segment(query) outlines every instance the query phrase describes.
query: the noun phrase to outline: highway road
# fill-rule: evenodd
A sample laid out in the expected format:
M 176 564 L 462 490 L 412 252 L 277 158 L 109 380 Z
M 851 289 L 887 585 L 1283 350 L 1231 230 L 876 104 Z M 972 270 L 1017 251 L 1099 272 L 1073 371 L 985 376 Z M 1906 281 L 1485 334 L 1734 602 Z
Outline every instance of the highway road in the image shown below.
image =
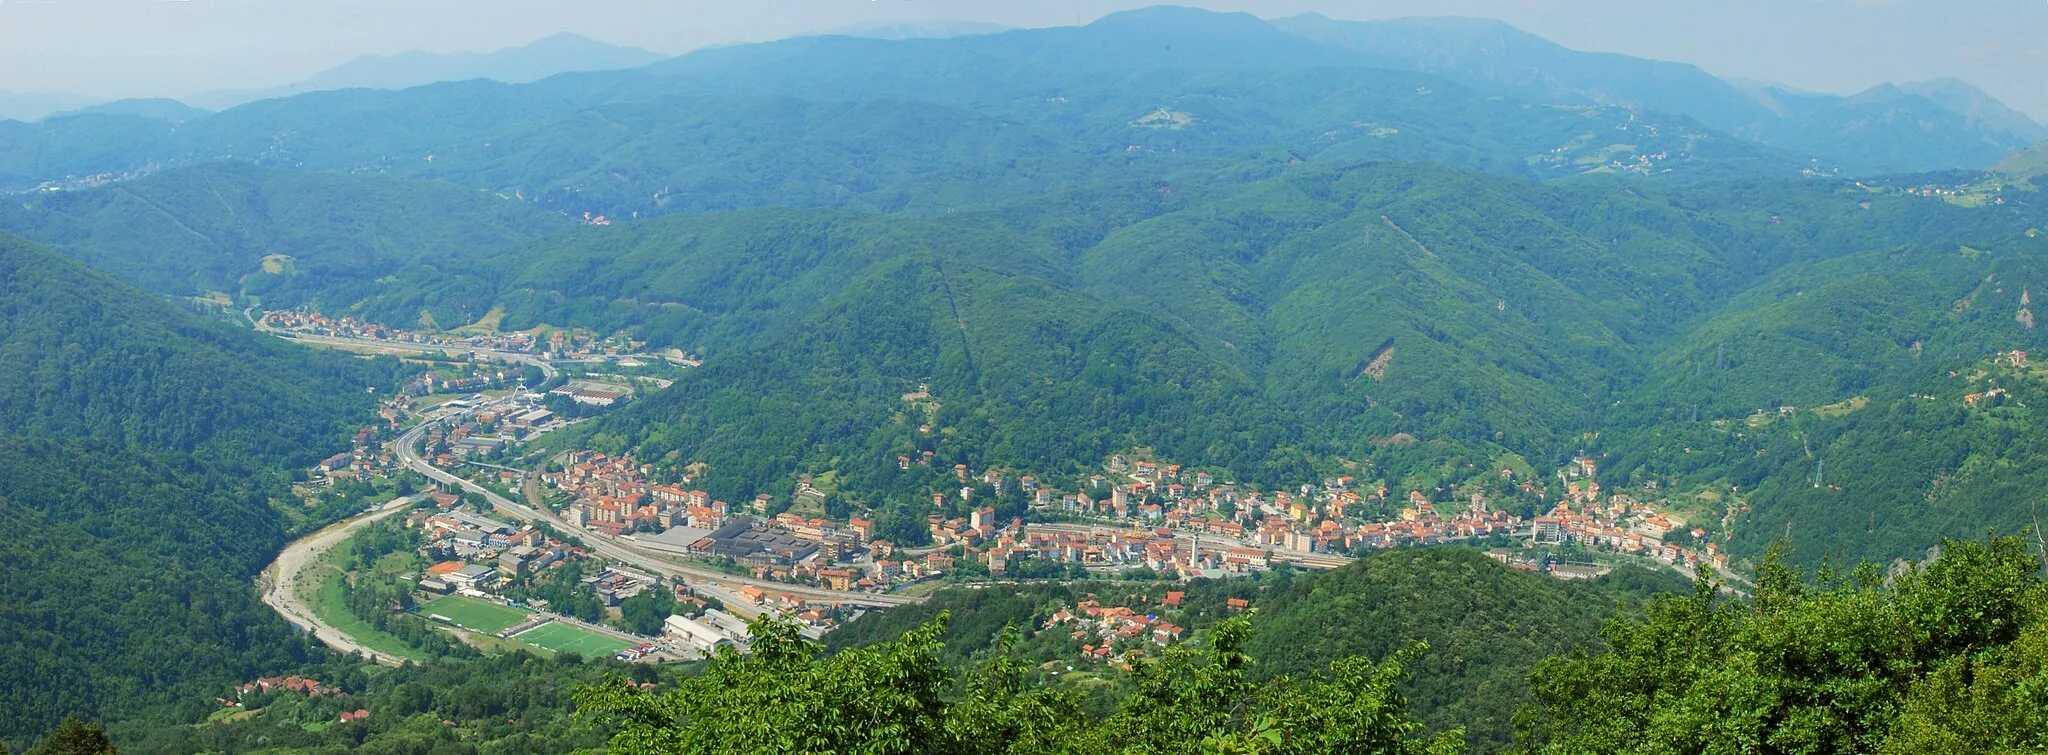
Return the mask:
M 805 599 L 876 608 L 886 608 L 922 602 L 922 598 L 869 593 L 826 590 L 738 576 L 706 568 L 684 565 L 642 550 L 619 538 L 574 527 L 544 508 L 510 500 L 478 485 L 433 466 L 418 455 L 418 447 L 428 425 L 422 424 L 411 429 L 398 439 L 398 458 L 402 464 L 443 485 L 450 485 L 481 495 L 497 509 L 522 520 L 544 522 L 564 533 L 573 533 L 597 554 L 692 585 L 749 586 L 791 594 Z
M 407 431 L 397 440 L 399 462 L 441 484 L 455 486 L 484 496 L 494 507 L 522 520 L 546 522 L 561 532 L 574 533 L 600 555 L 694 585 L 735 588 L 746 585 L 792 594 L 805 599 L 876 608 L 884 608 L 922 602 L 922 598 L 826 590 L 774 582 L 676 563 L 638 548 L 621 539 L 573 527 L 544 508 L 511 501 L 469 481 L 432 466 L 418 454 L 418 447 L 430 423 L 423 423 Z M 483 357 L 534 365 L 551 381 L 559 373 L 552 363 L 534 354 L 301 334 L 264 327 L 251 311 L 243 313 L 258 330 L 286 339 L 316 344 L 424 352 L 471 352 Z M 510 403 L 508 397 L 494 403 Z
M 359 653 L 380 664 L 395 666 L 401 664 L 405 659 L 380 653 L 359 645 L 353 638 L 324 621 L 300 598 L 299 593 L 307 578 L 306 570 L 334 546 L 346 540 L 361 527 L 404 511 L 421 497 L 413 496 L 396 499 L 381 507 L 328 527 L 290 544 L 264 572 L 261 587 L 261 599 L 301 629 L 309 630 L 321 642 L 342 653 Z

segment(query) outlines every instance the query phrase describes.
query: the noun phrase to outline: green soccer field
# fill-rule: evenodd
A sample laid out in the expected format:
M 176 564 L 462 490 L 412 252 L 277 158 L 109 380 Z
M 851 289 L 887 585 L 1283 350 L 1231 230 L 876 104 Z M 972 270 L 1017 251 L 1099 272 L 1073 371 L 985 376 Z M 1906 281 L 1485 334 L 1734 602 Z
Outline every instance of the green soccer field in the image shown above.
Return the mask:
M 495 633 L 525 621 L 531 616 L 531 612 L 464 596 L 448 596 L 420 606 L 418 610 L 420 615 L 430 617 L 439 615 L 464 628 L 485 633 Z
M 558 652 L 573 653 L 589 658 L 613 655 L 636 644 L 560 622 L 551 622 L 513 636 L 516 640 Z

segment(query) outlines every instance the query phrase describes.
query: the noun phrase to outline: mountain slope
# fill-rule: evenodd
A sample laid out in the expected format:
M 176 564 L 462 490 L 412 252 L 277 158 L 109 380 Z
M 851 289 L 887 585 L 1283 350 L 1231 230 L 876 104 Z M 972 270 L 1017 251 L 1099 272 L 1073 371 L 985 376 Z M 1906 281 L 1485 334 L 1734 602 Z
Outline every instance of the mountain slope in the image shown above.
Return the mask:
M 223 110 L 255 101 L 322 91 L 359 88 L 392 90 L 416 87 L 437 83 L 485 79 L 506 83 L 527 83 L 566 73 L 631 69 L 664 60 L 667 56 L 638 48 L 603 43 L 566 32 L 525 45 L 486 53 L 412 51 L 388 55 L 365 55 L 291 85 L 260 91 L 205 93 L 190 98 L 196 105 Z
M 193 120 L 210 115 L 212 111 L 196 107 L 172 99 L 153 98 L 149 99 L 124 99 L 54 114 L 53 117 L 88 115 L 126 115 L 176 123 Z
M 1536 102 L 1616 105 L 1687 115 L 1720 129 L 1768 117 L 1764 107 L 1737 87 L 1691 65 L 1609 54 L 1574 51 L 1495 20 L 1464 18 L 1409 18 L 1372 22 L 1339 21 L 1316 13 L 1276 20 L 1274 26 L 1309 39 L 1358 51 L 1384 67 L 1435 73 L 1475 87 Z
M 0 208 L 0 229 L 46 244 L 143 287 L 170 295 L 199 296 L 226 292 L 242 302 L 256 296 L 273 309 L 312 303 L 338 313 L 358 309 L 394 323 L 415 322 L 425 303 L 413 288 L 416 278 L 430 274 L 469 280 L 465 271 L 495 253 L 518 245 L 543 232 L 569 226 L 568 220 L 521 204 L 453 186 L 373 176 L 347 176 L 267 169 L 230 163 L 172 171 L 98 191 L 41 193 Z M 466 315 L 455 305 L 436 315 L 453 321 Z
M 0 91 L 0 121 L 12 120 L 26 122 L 33 122 L 54 113 L 90 106 L 100 101 L 96 98 L 77 95 L 45 93 L 20 93 Z
M 1418 18 L 1354 23 L 1312 14 L 1274 21 L 1279 28 L 1319 42 L 1352 50 L 1384 67 L 1437 74 L 1476 88 L 1541 103 L 1620 105 L 1689 116 L 1715 129 L 1796 151 L 1854 171 L 1899 172 L 1985 168 L 2010 151 L 2048 137 L 2048 129 L 1966 83 L 1951 79 L 1879 87 L 1851 97 L 1794 93 L 1771 87 L 1751 91 L 1688 65 L 1612 54 L 1573 51 L 1496 21 L 1455 18 Z
M 304 639 L 254 598 L 248 582 L 284 542 L 284 528 L 271 502 L 289 496 L 285 472 L 345 446 L 346 430 L 371 416 L 365 387 L 396 382 L 390 365 L 312 353 L 244 330 L 206 321 L 48 250 L 0 236 L 0 497 L 0 517 L 10 534 L 0 552 L 9 578 L 0 581 L 0 736 L 15 741 L 69 716 L 112 718 L 170 716 L 190 720 L 224 684 L 295 667 L 316 656 Z
M 377 380 L 364 362 L 306 351 L 220 323 L 205 321 L 73 261 L 9 237 L 0 237 L 0 310 L 6 314 L 0 330 L 0 433 L 63 438 L 90 437 L 125 447 L 171 452 L 218 451 L 265 462 L 301 463 L 336 439 L 370 402 L 360 394 Z
M 1569 583 L 1512 569 L 1473 549 L 1448 547 L 1385 552 L 1324 575 L 1298 580 L 1259 599 L 1251 652 L 1261 660 L 1260 675 L 1300 675 L 1345 656 L 1388 657 L 1414 641 L 1427 642 L 1430 651 L 1412 663 L 1412 676 L 1404 686 L 1418 719 L 1439 731 L 1464 726 L 1468 745 L 1476 752 L 1503 752 L 1514 741 L 1516 712 L 1531 699 L 1527 679 L 1542 658 L 1603 649 L 1599 631 L 1604 620 L 1636 609 L 1653 594 L 1683 590 L 1686 583 L 1672 575 L 1627 569 L 1591 583 Z
M 2048 141 L 2013 155 L 1995 167 L 1993 171 L 2025 181 L 2030 181 L 2048 174 Z
M 1575 435 L 1621 422 L 1652 423 L 1673 406 L 1693 407 L 1715 387 L 1655 388 L 1614 410 L 1648 381 L 1673 378 L 1661 349 L 1771 273 L 1923 237 L 1930 246 L 2025 228 L 2001 214 L 1901 198 L 1863 210 L 1860 191 L 1827 183 L 1773 184 L 1760 196 L 1700 211 L 1688 191 L 1665 198 L 1605 184 L 1553 188 L 1435 167 L 1371 166 L 1345 171 L 1300 170 L 1203 199 L 1096 207 L 1128 222 L 1073 236 L 1034 203 L 925 221 L 792 213 L 680 218 L 602 231 L 513 279 L 505 323 L 518 328 L 597 312 L 659 344 L 667 338 L 710 357 L 703 369 L 605 423 L 602 433 L 649 458 L 711 462 L 719 495 L 783 488 L 799 473 L 839 472 L 847 490 L 893 501 L 924 483 L 917 472 L 899 473 L 893 459 L 927 450 L 979 468 L 1008 465 L 1042 475 L 1078 472 L 1119 449 L 1144 446 L 1180 463 L 1228 468 L 1247 481 L 1290 486 L 1333 457 L 1397 465 L 1408 451 L 1374 441 L 1406 434 L 1488 460 L 1505 450 L 1560 463 Z M 939 437 L 920 437 L 899 398 L 925 382 L 939 402 Z M 1760 399 L 1733 393 L 1723 413 Z M 1820 233 L 1863 217 L 1861 228 Z
M 1249 599 L 1256 609 L 1248 652 L 1259 661 L 1251 671 L 1256 678 L 1305 677 L 1345 657 L 1387 658 L 1417 640 L 1429 643 L 1429 652 L 1410 662 L 1411 675 L 1401 686 L 1417 719 L 1438 731 L 1464 726 L 1469 752 L 1505 752 L 1513 741 L 1513 716 L 1531 698 L 1526 678 L 1545 656 L 1600 650 L 1599 627 L 1620 609 L 1629 614 L 1655 594 L 1684 591 L 1688 585 L 1676 575 L 1628 569 L 1593 582 L 1567 582 L 1516 571 L 1468 548 L 1445 547 L 1379 553 L 1331 573 L 1268 574 L 1257 580 L 1198 581 L 1187 585 L 1043 582 L 1002 589 L 959 589 L 940 592 L 928 603 L 866 615 L 827 635 L 824 643 L 835 652 L 889 641 L 949 611 L 943 660 L 960 669 L 975 666 L 1007 625 L 1022 634 L 1011 656 L 1033 664 L 1057 662 L 1041 680 L 1055 685 L 1074 659 L 1082 643 L 1069 637 L 1072 627 L 1047 626 L 1053 613 L 1090 599 L 1136 608 L 1199 635 L 1232 614 L 1227 599 Z M 1157 603 L 1168 589 L 1183 593 L 1177 606 Z
M 934 39 L 1002 33 L 1013 29 L 997 24 L 974 22 L 938 20 L 934 21 L 911 21 L 876 24 L 865 24 L 837 29 L 827 33 L 833 35 L 895 40 L 918 39 Z
M 1989 131 L 2009 134 L 2016 138 L 2034 141 L 2048 139 L 2048 127 L 2036 122 L 2030 117 L 2004 104 L 1988 93 L 1962 80 L 1951 78 L 1944 78 L 1926 81 L 1898 84 L 1900 90 L 1926 98 L 1952 112 L 1965 115 L 1978 127 Z
M 1134 158 L 1179 162 L 1260 155 L 1338 163 L 1372 160 L 1426 160 L 1548 178 L 1609 171 L 1686 175 L 1797 171 L 1803 161 L 1704 129 L 1685 117 L 1641 114 L 1614 107 L 1539 107 L 1489 96 L 1429 75 L 1380 70 L 1353 52 L 1289 35 L 1253 17 L 1177 8 L 1112 15 L 1091 26 L 944 39 L 888 41 L 835 36 L 708 50 L 634 71 L 568 75 L 524 86 L 469 81 L 394 92 L 349 90 L 254 103 L 179 127 L 76 118 L 0 136 L 0 186 L 89 183 L 88 177 L 227 159 L 325 171 L 376 171 L 445 181 L 530 199 L 550 208 L 618 217 L 659 212 L 719 210 L 766 204 L 851 202 L 898 182 L 942 172 L 1019 183 L 984 166 L 1092 157 L 1102 173 Z M 73 143 L 91 128 L 133 131 L 110 143 Z

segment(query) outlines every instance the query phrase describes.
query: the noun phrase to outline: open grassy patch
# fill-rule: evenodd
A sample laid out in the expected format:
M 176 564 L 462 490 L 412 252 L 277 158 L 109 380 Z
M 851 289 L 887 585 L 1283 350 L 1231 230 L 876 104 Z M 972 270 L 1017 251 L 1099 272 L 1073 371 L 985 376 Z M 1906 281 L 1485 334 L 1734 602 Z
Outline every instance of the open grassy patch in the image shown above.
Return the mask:
M 479 632 L 496 633 L 525 621 L 533 614 L 529 611 L 460 595 L 454 595 L 435 600 L 419 607 L 418 613 L 431 619 L 442 618 L 457 626 Z
M 1810 410 L 1815 414 L 1823 417 L 1834 418 L 1848 415 L 1860 410 L 1869 406 L 1871 399 L 1866 396 L 1859 396 L 1838 403 L 1814 408 Z
M 513 636 L 519 641 L 558 652 L 573 653 L 586 657 L 609 656 L 636 645 L 627 641 L 560 622 L 551 622 Z
M 396 637 L 383 632 L 353 614 L 347 607 L 345 597 L 344 574 L 332 559 L 346 548 L 345 544 L 309 567 L 309 573 L 300 582 L 302 593 L 300 597 L 321 620 L 350 637 L 365 648 L 395 657 L 422 660 L 424 656 Z
M 501 306 L 495 306 L 475 322 L 454 329 L 451 334 L 460 336 L 477 335 L 489 335 L 497 333 L 505 315 L 505 309 Z

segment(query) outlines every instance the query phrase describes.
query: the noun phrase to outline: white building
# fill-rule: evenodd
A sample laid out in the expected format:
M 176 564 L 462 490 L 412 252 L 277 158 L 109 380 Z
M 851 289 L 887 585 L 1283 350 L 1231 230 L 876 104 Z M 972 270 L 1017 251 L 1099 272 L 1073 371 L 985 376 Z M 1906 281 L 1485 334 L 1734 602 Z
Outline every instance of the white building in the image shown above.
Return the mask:
M 669 636 L 688 641 L 695 647 L 707 652 L 722 646 L 734 645 L 734 641 L 724 633 L 710 626 L 690 618 L 674 614 L 664 621 L 665 633 Z

